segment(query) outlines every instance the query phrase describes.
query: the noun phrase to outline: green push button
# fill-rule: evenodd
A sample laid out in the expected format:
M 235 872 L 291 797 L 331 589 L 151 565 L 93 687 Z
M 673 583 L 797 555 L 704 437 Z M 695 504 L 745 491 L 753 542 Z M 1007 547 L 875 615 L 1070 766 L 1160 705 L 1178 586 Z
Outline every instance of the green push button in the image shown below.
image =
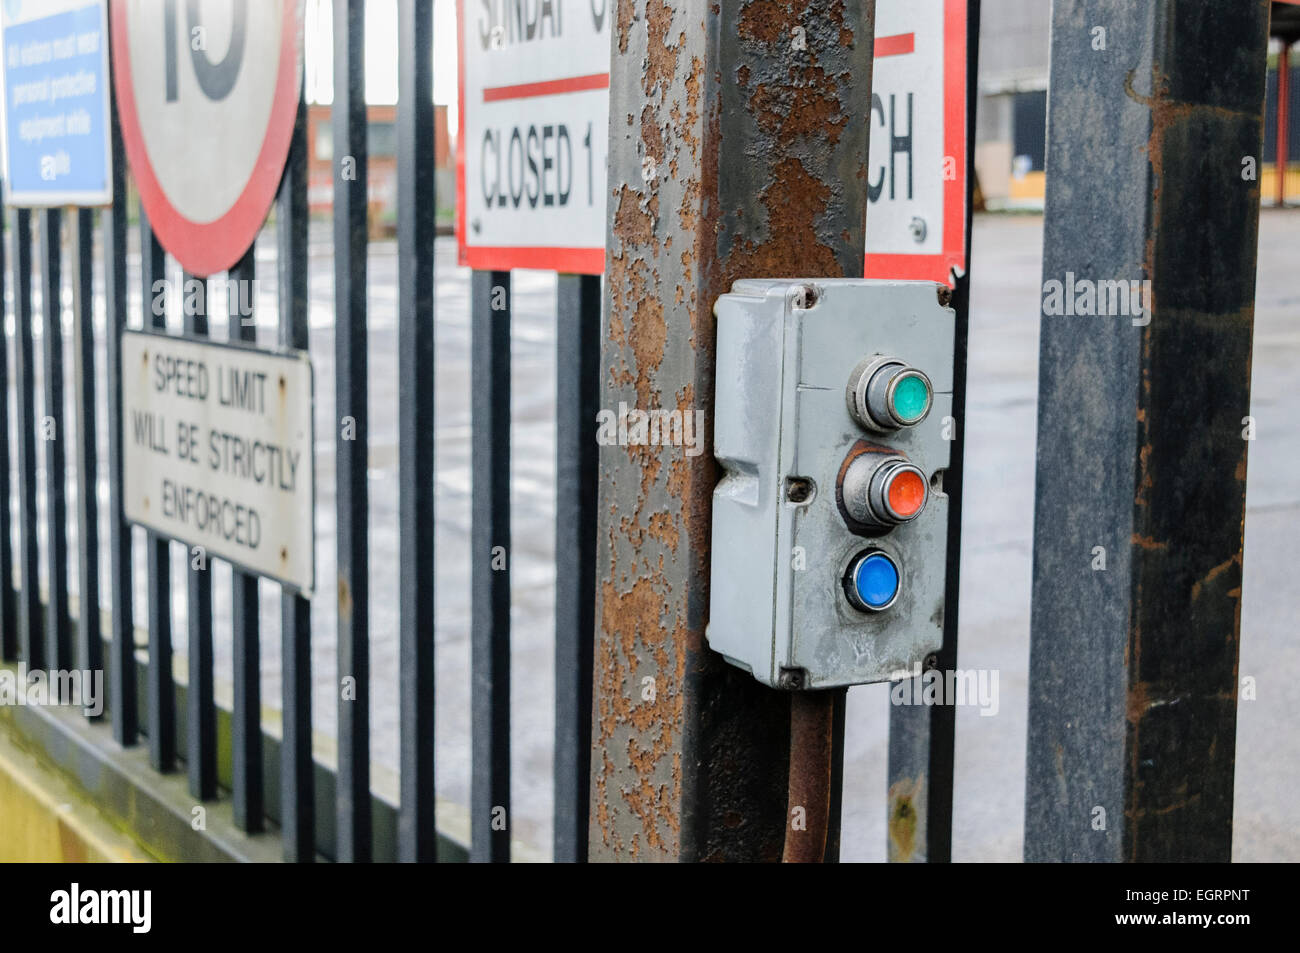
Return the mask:
M 886 432 L 917 425 L 928 416 L 933 407 L 934 391 L 930 380 L 921 369 L 885 355 L 876 355 L 861 362 L 851 374 L 847 394 L 850 414 L 869 431 Z
M 924 418 L 930 408 L 931 396 L 929 385 L 923 376 L 914 372 L 906 374 L 898 379 L 893 389 L 892 402 L 893 415 L 904 424 L 913 424 Z

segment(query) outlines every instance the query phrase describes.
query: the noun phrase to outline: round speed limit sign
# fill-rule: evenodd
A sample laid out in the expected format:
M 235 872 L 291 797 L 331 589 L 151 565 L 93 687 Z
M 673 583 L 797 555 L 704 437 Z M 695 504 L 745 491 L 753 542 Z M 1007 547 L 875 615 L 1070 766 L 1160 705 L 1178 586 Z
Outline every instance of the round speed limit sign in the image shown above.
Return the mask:
M 253 243 L 277 192 L 293 129 L 301 84 L 301 13 L 298 0 L 112 0 L 112 52 L 114 79 L 124 146 L 145 212 L 160 243 L 191 273 L 205 277 L 233 266 Z

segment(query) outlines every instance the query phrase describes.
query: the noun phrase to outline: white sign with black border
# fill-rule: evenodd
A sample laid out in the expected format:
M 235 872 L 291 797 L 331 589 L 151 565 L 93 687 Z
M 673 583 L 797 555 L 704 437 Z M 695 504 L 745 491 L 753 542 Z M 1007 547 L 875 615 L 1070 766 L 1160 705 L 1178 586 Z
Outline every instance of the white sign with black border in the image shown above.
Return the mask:
M 129 330 L 122 335 L 122 375 L 124 507 L 128 519 L 193 547 L 202 547 L 205 557 L 220 557 L 251 573 L 272 578 L 308 596 L 314 589 L 314 553 L 313 374 L 306 351 L 270 352 L 232 344 L 196 341 Z

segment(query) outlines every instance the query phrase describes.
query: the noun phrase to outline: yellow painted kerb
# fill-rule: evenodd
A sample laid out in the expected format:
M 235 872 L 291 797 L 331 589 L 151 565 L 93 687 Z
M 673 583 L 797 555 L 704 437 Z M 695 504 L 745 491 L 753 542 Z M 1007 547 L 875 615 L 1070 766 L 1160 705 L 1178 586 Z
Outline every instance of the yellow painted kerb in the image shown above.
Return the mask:
M 0 723 L 0 862 L 141 862 L 153 859 L 132 840 L 108 823 L 87 800 L 66 781 L 15 744 L 4 727 Z

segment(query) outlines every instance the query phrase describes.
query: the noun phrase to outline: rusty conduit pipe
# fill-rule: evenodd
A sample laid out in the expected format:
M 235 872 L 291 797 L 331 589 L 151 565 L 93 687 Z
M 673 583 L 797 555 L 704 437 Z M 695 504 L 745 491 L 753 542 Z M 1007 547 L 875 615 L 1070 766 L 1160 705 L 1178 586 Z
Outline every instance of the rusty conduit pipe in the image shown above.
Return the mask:
M 827 847 L 831 837 L 831 804 L 835 780 L 835 708 L 837 696 L 844 696 L 844 690 L 796 692 L 791 699 L 788 805 L 782 863 L 821 863 L 827 860 Z

